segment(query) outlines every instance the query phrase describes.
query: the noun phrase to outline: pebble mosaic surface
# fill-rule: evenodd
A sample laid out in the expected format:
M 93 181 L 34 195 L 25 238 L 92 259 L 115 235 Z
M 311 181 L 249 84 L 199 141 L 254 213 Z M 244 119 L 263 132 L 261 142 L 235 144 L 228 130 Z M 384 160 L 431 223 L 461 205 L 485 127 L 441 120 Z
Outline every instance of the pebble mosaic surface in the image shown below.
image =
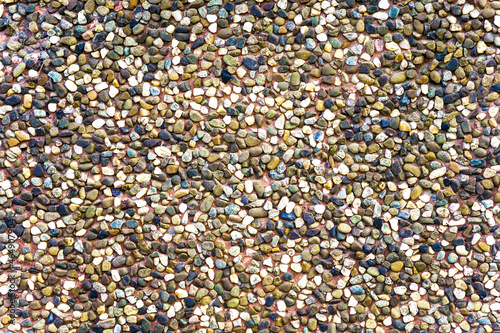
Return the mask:
M 423 1 L 355 0 L 240 1 L 214 0 L 61 0 L 27 1 L 3 0 L 0 9 L 0 332 L 121 333 L 311 332 L 394 333 L 500 332 L 500 189 L 500 72 L 500 1 L 472 0 Z

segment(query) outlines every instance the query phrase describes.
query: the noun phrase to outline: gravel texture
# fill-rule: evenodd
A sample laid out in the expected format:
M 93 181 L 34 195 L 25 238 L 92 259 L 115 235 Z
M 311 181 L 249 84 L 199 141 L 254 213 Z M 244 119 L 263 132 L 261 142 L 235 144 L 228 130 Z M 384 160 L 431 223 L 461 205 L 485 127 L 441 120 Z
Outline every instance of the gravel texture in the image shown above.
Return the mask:
M 500 229 L 500 112 L 500 1 L 387 1 L 305 1 L 147 0 L 28 1 L 2 0 L 0 12 L 0 332 L 122 333 L 219 333 L 338 332 L 361 333 L 500 333 Z

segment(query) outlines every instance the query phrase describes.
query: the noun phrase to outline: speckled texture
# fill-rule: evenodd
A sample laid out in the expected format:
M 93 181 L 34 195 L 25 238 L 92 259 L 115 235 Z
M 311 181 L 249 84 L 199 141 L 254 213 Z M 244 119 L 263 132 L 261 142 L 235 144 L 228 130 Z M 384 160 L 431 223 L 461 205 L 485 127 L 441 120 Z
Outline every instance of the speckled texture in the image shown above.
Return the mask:
M 275 333 L 279 332 L 426 333 L 499 332 L 500 286 L 498 272 L 500 180 L 499 95 L 500 1 L 491 1 L 267 1 L 111 1 L 107 0 L 18 2 L 7 0 L 0 7 L 0 252 L 0 332 L 118 333 L 123 332 Z

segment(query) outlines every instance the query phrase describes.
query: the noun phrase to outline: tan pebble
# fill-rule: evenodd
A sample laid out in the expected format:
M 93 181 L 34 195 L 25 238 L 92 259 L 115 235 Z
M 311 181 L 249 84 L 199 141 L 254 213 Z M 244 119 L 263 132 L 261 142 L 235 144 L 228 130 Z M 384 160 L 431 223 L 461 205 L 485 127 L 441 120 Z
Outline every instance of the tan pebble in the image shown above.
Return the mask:
M 454 172 L 457 173 L 461 172 L 460 171 L 460 168 L 458 164 L 454 162 L 450 162 L 449 165 L 449 169 Z
M 343 233 L 349 233 L 352 229 L 347 223 L 343 223 L 338 226 L 338 230 Z
M 398 262 L 393 262 L 391 265 L 391 270 L 397 272 L 401 271 L 401 269 L 402 269 L 404 265 L 402 261 L 396 261 Z

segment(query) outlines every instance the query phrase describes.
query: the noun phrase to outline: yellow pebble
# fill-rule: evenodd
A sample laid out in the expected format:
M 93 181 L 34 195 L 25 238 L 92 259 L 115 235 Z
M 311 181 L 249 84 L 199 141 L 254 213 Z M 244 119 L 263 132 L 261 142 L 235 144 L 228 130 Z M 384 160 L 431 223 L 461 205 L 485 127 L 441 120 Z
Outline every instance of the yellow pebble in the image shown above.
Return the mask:
M 32 107 L 32 96 L 28 94 L 24 96 L 24 101 L 23 106 L 28 109 Z
M 93 90 L 89 92 L 88 91 L 87 95 L 90 100 L 95 100 L 97 97 L 97 92 Z
M 36 23 L 37 22 L 31 21 L 29 24 L 29 30 L 33 33 L 35 33 L 39 31 L 38 27 Z

